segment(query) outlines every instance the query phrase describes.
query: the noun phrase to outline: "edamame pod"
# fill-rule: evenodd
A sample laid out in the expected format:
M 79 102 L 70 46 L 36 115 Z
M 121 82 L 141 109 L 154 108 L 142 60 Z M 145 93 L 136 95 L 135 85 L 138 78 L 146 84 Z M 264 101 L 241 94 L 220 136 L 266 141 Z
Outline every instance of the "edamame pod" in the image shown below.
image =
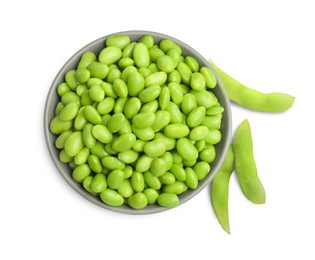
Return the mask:
M 231 145 L 228 150 L 227 154 L 221 167 L 210 184 L 211 190 L 210 189 L 211 195 L 211 203 L 217 218 L 220 224 L 224 230 L 228 233 L 230 233 L 229 217 L 228 208 L 229 187 L 229 183 L 231 175 L 234 170 L 234 157 L 233 146 Z
M 246 118 L 238 127 L 235 132 L 233 145 L 235 156 L 235 168 L 236 172 L 242 191 L 246 198 L 252 202 L 257 204 L 261 204 L 265 203 L 266 196 L 264 188 L 258 176 L 256 165 L 253 152 L 253 147 L 252 136 L 249 122 Z
M 263 93 L 253 89 L 247 87 L 230 76 L 219 68 L 213 61 L 209 61 L 209 62 L 219 76 L 222 81 L 230 99 L 244 107 L 255 110 L 267 112 L 283 112 L 289 109 L 293 105 L 295 97 L 284 93 L 280 93 L 276 92 L 272 93 Z

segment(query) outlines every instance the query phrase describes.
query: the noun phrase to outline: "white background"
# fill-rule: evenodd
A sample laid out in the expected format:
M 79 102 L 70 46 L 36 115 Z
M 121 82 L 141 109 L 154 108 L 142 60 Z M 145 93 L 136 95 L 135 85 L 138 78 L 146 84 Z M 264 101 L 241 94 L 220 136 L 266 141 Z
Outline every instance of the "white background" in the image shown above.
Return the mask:
M 253 1 L 185 1 L 92 1 L 12 1 L 1 1 L 0 8 L 0 45 L 1 97 L 0 108 L 1 122 L 0 134 L 1 138 L 0 233 L 0 259 L 202 259 L 287 259 L 315 259 L 314 244 L 315 220 L 314 123 L 315 21 L 313 1 L 279 1 L 275 0 Z M 210 58 L 227 72 L 248 86 L 264 92 L 279 91 L 296 96 L 295 104 L 289 111 L 279 114 L 269 114 L 250 111 L 233 104 L 233 131 L 243 119 L 248 118 L 251 125 L 257 166 L 267 194 L 266 205 L 255 205 L 246 200 L 241 192 L 234 174 L 231 179 L 229 208 L 230 212 L 231 235 L 226 234 L 219 225 L 211 207 L 208 187 L 188 202 L 177 208 L 158 214 L 142 216 L 123 215 L 103 209 L 87 201 L 70 188 L 55 168 L 46 148 L 43 131 L 43 112 L 47 93 L 56 74 L 69 57 L 86 44 L 100 37 L 115 32 L 134 29 L 156 31 L 173 36 L 187 43 L 197 50 L 206 58 Z

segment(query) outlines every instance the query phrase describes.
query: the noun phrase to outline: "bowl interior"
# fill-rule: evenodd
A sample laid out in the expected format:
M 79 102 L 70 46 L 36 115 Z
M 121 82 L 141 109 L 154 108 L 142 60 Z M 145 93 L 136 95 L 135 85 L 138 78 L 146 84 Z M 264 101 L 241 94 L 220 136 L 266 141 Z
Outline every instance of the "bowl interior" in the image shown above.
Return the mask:
M 86 199 L 99 206 L 117 212 L 131 214 L 147 214 L 159 212 L 170 209 L 165 207 L 161 207 L 157 205 L 149 205 L 145 208 L 141 210 L 136 210 L 131 208 L 127 205 L 123 205 L 119 207 L 111 207 L 102 202 L 99 197 L 96 197 L 87 192 L 82 185 L 74 181 L 71 176 L 72 171 L 67 164 L 65 164 L 59 161 L 58 156 L 59 152 L 55 145 L 56 136 L 51 133 L 49 129 L 50 122 L 54 116 L 55 107 L 60 98 L 57 93 L 57 88 L 60 83 L 64 81 L 64 77 L 66 72 L 77 67 L 77 65 L 83 53 L 87 51 L 92 51 L 97 55 L 105 46 L 105 39 L 111 35 L 109 35 L 98 39 L 90 43 L 81 49 L 76 53 L 65 63 L 56 76 L 50 88 L 45 105 L 44 118 L 44 129 L 47 146 L 52 159 L 59 172 L 70 186 Z M 211 66 L 209 64 L 206 59 L 201 56 L 198 52 L 186 44 L 170 36 L 164 34 L 148 31 L 126 31 L 113 34 L 112 35 L 128 35 L 132 41 L 136 41 L 142 36 L 148 34 L 152 35 L 157 43 L 164 39 L 170 39 L 181 46 L 184 56 L 189 55 L 193 57 L 199 62 L 200 66 L 207 66 L 213 71 L 217 79 L 217 86 L 213 89 L 213 93 L 215 94 L 224 110 L 222 118 L 221 127 L 222 138 L 219 144 L 216 145 L 216 158 L 211 164 L 211 169 L 209 174 L 200 182 L 196 190 L 188 190 L 179 196 L 180 200 L 179 206 L 196 195 L 212 180 L 222 163 L 230 143 L 231 129 L 231 116 L 230 103 L 222 83 Z

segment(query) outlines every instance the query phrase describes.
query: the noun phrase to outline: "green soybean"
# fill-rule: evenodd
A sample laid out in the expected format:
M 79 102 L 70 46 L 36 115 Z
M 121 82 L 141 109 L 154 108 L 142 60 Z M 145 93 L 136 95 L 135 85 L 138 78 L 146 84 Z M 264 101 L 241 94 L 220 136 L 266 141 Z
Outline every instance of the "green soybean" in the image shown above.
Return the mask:
M 151 188 L 156 189 L 154 190 L 159 190 L 161 187 L 161 183 L 158 177 L 154 175 L 149 171 L 145 171 L 147 172 L 144 172 L 143 176 L 144 176 L 145 183 Z
M 189 93 L 188 93 L 184 95 L 183 98 L 181 105 L 181 108 L 183 112 L 187 115 L 194 109 L 197 108 L 197 103 L 195 98 L 193 94 Z
M 83 182 L 85 178 L 89 176 L 91 172 L 91 170 L 87 164 L 83 164 L 78 166 L 73 170 L 72 177 L 75 181 L 81 183 Z
M 125 179 L 124 174 L 125 173 L 121 170 L 116 169 L 116 170 L 111 171 L 107 177 L 107 182 L 108 186 L 112 189 L 116 189 L 120 188 L 123 183 Z
M 105 144 L 110 143 L 112 141 L 113 137 L 112 133 L 110 132 L 106 126 L 102 125 L 94 125 L 92 129 L 92 133 L 95 138 L 101 142 Z
M 205 90 L 199 91 L 191 90 L 190 93 L 193 94 L 196 100 L 198 106 L 202 106 L 206 109 L 207 109 L 217 104 L 217 99 L 212 92 Z
M 75 76 L 76 72 L 75 70 L 71 70 L 67 72 L 65 76 L 65 80 L 70 89 L 75 90 L 78 84 L 78 82 Z
M 191 88 L 196 91 L 201 91 L 205 89 L 206 87 L 206 82 L 204 76 L 199 72 L 193 72 L 191 78 Z
M 179 108 L 174 102 L 170 102 L 168 107 L 167 107 L 166 111 L 169 112 L 169 113 L 171 117 L 170 122 L 173 123 L 181 123 L 183 120 L 182 114 Z
M 205 178 L 208 173 L 209 173 L 210 169 L 210 165 L 207 163 L 203 161 L 201 161 L 197 163 L 196 164 L 193 169 L 194 169 L 195 172 L 197 176 L 199 181 Z
M 192 189 L 196 189 L 198 186 L 198 178 L 196 174 L 192 168 L 188 167 L 186 168 L 185 169 L 186 175 L 186 179 L 185 183 L 188 188 Z
M 144 152 L 147 156 L 152 157 L 157 157 L 162 155 L 166 150 L 166 146 L 163 140 L 159 139 L 156 139 L 149 142 L 144 145 Z
M 124 198 L 116 191 L 108 188 L 106 189 L 100 193 L 100 197 L 104 203 L 110 206 L 114 206 L 116 207 L 121 206 L 124 202 Z
M 172 100 L 176 105 L 180 104 L 183 100 L 183 94 L 182 89 L 179 83 L 173 82 L 172 82 L 168 84 L 168 87 L 170 91 L 170 96 Z
M 214 68 L 216 72 L 219 76 L 222 81 L 230 99 L 244 107 L 254 110 L 262 111 L 267 112 L 283 112 L 291 108 L 294 102 L 295 97 L 284 93 L 275 92 L 271 93 L 264 93 L 247 87 L 230 76 L 222 70 L 215 64 L 210 60 L 210 65 Z
M 144 172 L 149 170 L 151 166 L 151 164 L 154 159 L 150 157 L 146 156 L 148 155 L 143 154 L 137 161 L 135 165 L 135 170 L 139 172 Z
M 144 187 L 145 187 L 145 183 L 143 174 L 137 171 L 134 171 L 132 175 L 130 181 L 131 179 L 131 185 L 134 191 L 139 192 L 143 191 Z
M 104 79 L 107 75 L 109 71 L 109 69 L 107 65 L 101 62 L 93 61 L 87 67 L 90 73 L 90 76 L 93 77 L 100 79 Z
M 212 181 L 211 180 L 210 187 L 211 203 L 217 218 L 222 228 L 228 233 L 230 233 L 229 216 L 228 208 L 229 186 L 230 178 L 234 170 L 234 154 L 232 144 L 228 150 L 227 154 L 222 165 Z
M 158 97 L 160 95 L 161 91 L 161 87 L 158 85 L 152 85 L 140 91 L 138 96 L 141 101 L 144 102 L 148 102 L 152 101 Z
M 144 104 L 143 104 L 140 110 L 140 112 L 152 112 L 152 113 L 156 112 L 159 106 L 159 104 L 157 100 L 153 100 L 148 102 Z
M 83 140 L 85 146 L 91 149 L 96 143 L 96 138 L 93 136 L 92 131 L 93 125 L 89 123 L 88 123 L 84 126 L 82 134 Z
M 129 197 L 128 201 L 128 205 L 132 208 L 137 210 L 145 208 L 147 206 L 148 202 L 147 198 L 145 194 L 140 192 L 138 192 Z
M 123 49 L 130 43 L 130 39 L 129 36 L 125 35 L 110 35 L 106 40 L 105 42 L 106 46 L 113 46 L 117 47 L 121 49 Z
M 136 44 L 136 42 L 132 42 L 130 43 L 124 48 L 122 53 L 122 57 L 128 57 L 132 58 L 133 54 L 133 50 Z
M 125 198 L 129 198 L 134 192 L 133 188 L 132 187 L 129 179 L 125 179 L 118 189 L 117 190 L 119 194 Z
M 83 141 L 82 132 L 80 131 L 74 131 L 76 132 L 71 133 L 65 142 L 64 148 L 66 153 L 70 156 L 74 156 L 78 154 L 83 147 L 84 145 Z
M 106 189 L 107 187 L 107 183 L 105 175 L 101 173 L 97 173 L 94 177 L 92 181 L 91 182 L 90 186 L 91 190 L 95 193 L 100 193 Z
M 159 195 L 159 194 L 156 190 L 151 188 L 148 188 L 144 190 L 143 193 L 146 197 L 147 198 L 147 202 L 148 204 L 152 204 L 156 203 L 157 199 Z
M 187 189 L 187 185 L 186 187 L 185 183 L 179 181 L 175 181 L 174 183 L 169 185 L 165 185 L 163 189 L 163 192 L 168 193 L 180 194 L 186 191 Z
M 205 138 L 209 131 L 207 127 L 205 126 L 198 126 L 193 128 L 192 128 L 190 132 L 189 137 L 190 139 L 196 141 L 201 140 Z
M 158 204 L 163 207 L 174 207 L 178 205 L 179 203 L 179 199 L 177 195 L 173 193 L 169 193 L 163 192 L 165 193 L 162 193 L 158 196 L 157 201 Z
M 93 172 L 98 173 L 102 172 L 103 168 L 99 158 L 96 155 L 92 154 L 88 156 L 88 164 L 90 168 Z
M 155 118 L 154 122 L 151 126 L 154 132 L 158 132 L 159 131 L 169 124 L 171 120 L 171 116 L 169 112 L 162 110 L 160 110 L 155 113 Z
M 149 53 L 148 48 L 145 44 L 140 42 L 135 45 L 133 52 L 133 58 L 135 63 L 138 68 L 144 67 L 148 67 L 148 66 L 150 63 L 150 57 Z
M 132 120 L 132 124 L 137 128 L 146 128 L 152 126 L 155 121 L 155 119 L 156 117 L 154 113 L 150 112 L 143 112 L 134 116 Z
M 201 124 L 205 116 L 206 110 L 203 106 L 200 106 L 194 109 L 188 114 L 187 119 L 187 125 L 191 127 L 195 127 Z
M 82 68 L 86 68 L 91 62 L 96 61 L 96 56 L 93 52 L 89 51 L 86 52 L 82 54 L 84 55 L 82 55 L 79 63 L 77 68 L 79 69 Z
M 169 185 L 174 183 L 176 180 L 175 176 L 171 173 L 169 172 L 164 173 L 162 176 L 159 177 L 161 183 L 165 185 Z
M 159 132 L 157 134 L 156 132 L 154 139 L 161 139 L 165 144 L 166 150 L 172 150 L 174 149 L 176 144 L 176 140 L 172 138 L 170 138 L 166 136 L 163 133 Z
M 100 115 L 97 111 L 96 108 L 90 105 L 89 105 L 87 106 L 86 106 L 84 110 L 84 114 L 87 120 L 91 123 L 95 125 L 96 124 L 100 124 L 102 123 L 102 119 Z
M 131 150 L 129 150 L 122 152 L 118 153 L 118 159 L 121 161 L 126 164 L 130 164 L 136 161 L 137 160 L 139 155 L 138 152 L 134 151 L 130 149 Z
M 130 150 L 135 143 L 136 141 L 136 136 L 132 133 L 121 134 L 117 139 L 115 139 L 112 145 L 112 148 L 118 152 L 122 152 Z
M 159 86 L 163 85 L 166 81 L 167 79 L 167 75 L 166 73 L 162 71 L 158 71 L 158 72 L 153 73 L 149 75 L 145 78 L 145 85 L 146 87 L 154 85 L 159 85 Z
M 80 131 L 83 130 L 84 127 L 88 122 L 84 114 L 84 111 L 85 107 L 81 107 L 78 112 L 75 118 L 74 123 L 74 127 L 75 129 Z
M 108 123 L 108 127 L 109 131 L 113 133 L 118 132 L 123 125 L 125 118 L 125 116 L 121 113 L 116 113 L 109 119 Z
M 144 141 L 148 141 L 153 139 L 155 135 L 155 133 L 151 127 L 143 128 L 136 128 L 133 124 L 132 126 L 132 130 L 136 137 Z
M 177 139 L 180 138 L 187 136 L 189 134 L 189 130 L 190 131 L 188 126 L 184 124 L 168 124 L 164 129 L 164 134 L 168 137 Z
M 191 56 L 186 56 L 184 59 L 185 64 L 187 64 L 187 65 L 193 73 L 194 72 L 198 72 L 199 70 L 199 64 L 196 59 Z
M 187 178 L 186 173 L 184 169 L 184 168 L 179 165 L 174 163 L 170 169 L 171 170 L 169 170 L 178 181 L 184 182 L 186 179 Z
M 133 98 L 128 99 L 125 104 L 124 109 L 124 114 L 127 119 L 132 119 L 139 111 L 141 107 L 141 103 L 140 99 L 136 97 L 131 97 Z
M 216 77 L 215 76 L 213 72 L 207 67 L 203 67 L 200 69 L 200 73 L 204 76 L 206 82 L 206 86 L 209 88 L 215 88 L 215 87 L 217 83 Z
M 105 156 L 101 161 L 103 166 L 106 168 L 111 169 L 109 170 L 114 170 L 118 169 L 119 170 L 123 170 L 125 166 L 126 165 L 117 158 L 112 156 Z
M 150 170 L 153 175 L 157 177 L 159 177 L 163 175 L 167 170 L 167 163 L 164 159 L 160 158 L 157 158 L 153 160 L 150 166 Z
M 106 65 L 108 65 L 112 64 L 116 62 L 121 58 L 122 54 L 122 52 L 120 48 L 116 46 L 109 46 L 105 48 L 100 52 L 100 53 L 98 58 L 100 62 Z
M 88 158 L 90 154 L 90 149 L 86 147 L 83 147 L 80 152 L 76 155 L 75 154 L 74 161 L 76 165 L 81 165 L 87 162 Z
M 208 146 L 200 152 L 200 156 L 199 156 L 201 160 L 206 162 L 209 163 L 213 162 L 216 157 L 216 151 L 213 145 L 210 145 Z
M 250 125 L 246 118 L 238 127 L 235 132 L 233 145 L 235 156 L 235 168 L 238 179 L 243 193 L 246 197 L 250 201 L 257 204 L 261 204 L 265 203 L 266 197 L 265 191 L 263 186 L 259 178 L 257 171 L 256 163 L 254 158 L 252 137 Z

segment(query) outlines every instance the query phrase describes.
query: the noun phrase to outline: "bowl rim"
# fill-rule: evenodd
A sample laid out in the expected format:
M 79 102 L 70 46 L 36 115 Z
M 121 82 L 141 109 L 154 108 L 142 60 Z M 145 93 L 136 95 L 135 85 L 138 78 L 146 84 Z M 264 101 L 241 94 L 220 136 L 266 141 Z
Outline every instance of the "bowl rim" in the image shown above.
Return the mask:
M 159 32 L 143 30 L 131 30 L 129 31 L 122 31 L 108 34 L 90 42 L 73 54 L 63 65 L 56 75 L 50 87 L 46 98 L 44 112 L 44 118 L 43 123 L 45 140 L 48 151 L 53 162 L 58 171 L 67 183 L 77 192 L 83 197 L 93 203 L 103 208 L 119 213 L 138 215 L 150 214 L 162 212 L 168 210 L 177 208 L 181 205 L 190 200 L 203 190 L 213 179 L 223 162 L 230 144 L 232 123 L 232 116 L 230 102 L 227 93 L 221 80 L 215 71 L 206 59 L 202 55 L 189 45 L 171 36 Z M 223 145 L 221 157 L 215 159 L 217 160 L 215 169 L 210 170 L 211 174 L 209 174 L 205 177 L 206 181 L 199 183 L 197 189 L 191 191 L 190 195 L 180 199 L 179 204 L 175 207 L 163 207 L 156 205 L 139 210 L 132 209 L 132 208 L 125 205 L 118 207 L 113 207 L 104 203 L 97 197 L 90 194 L 81 186 L 72 179 L 71 175 L 65 173 L 62 167 L 63 163 L 55 156 L 54 151 L 57 149 L 51 139 L 53 135 L 50 131 L 49 127 L 51 119 L 49 115 L 49 112 L 51 104 L 51 100 L 57 88 L 60 77 L 64 78 L 65 70 L 69 65 L 71 63 L 85 52 L 89 50 L 91 47 L 100 42 L 105 42 L 108 37 L 114 35 L 124 35 L 133 36 L 138 38 L 144 35 L 151 35 L 154 37 L 169 39 L 189 50 L 193 57 L 197 57 L 203 61 L 204 65 L 208 67 L 215 75 L 217 82 L 216 88 L 219 87 L 222 94 L 222 98 L 225 104 L 224 111 L 227 122 L 225 126 L 226 141 Z

